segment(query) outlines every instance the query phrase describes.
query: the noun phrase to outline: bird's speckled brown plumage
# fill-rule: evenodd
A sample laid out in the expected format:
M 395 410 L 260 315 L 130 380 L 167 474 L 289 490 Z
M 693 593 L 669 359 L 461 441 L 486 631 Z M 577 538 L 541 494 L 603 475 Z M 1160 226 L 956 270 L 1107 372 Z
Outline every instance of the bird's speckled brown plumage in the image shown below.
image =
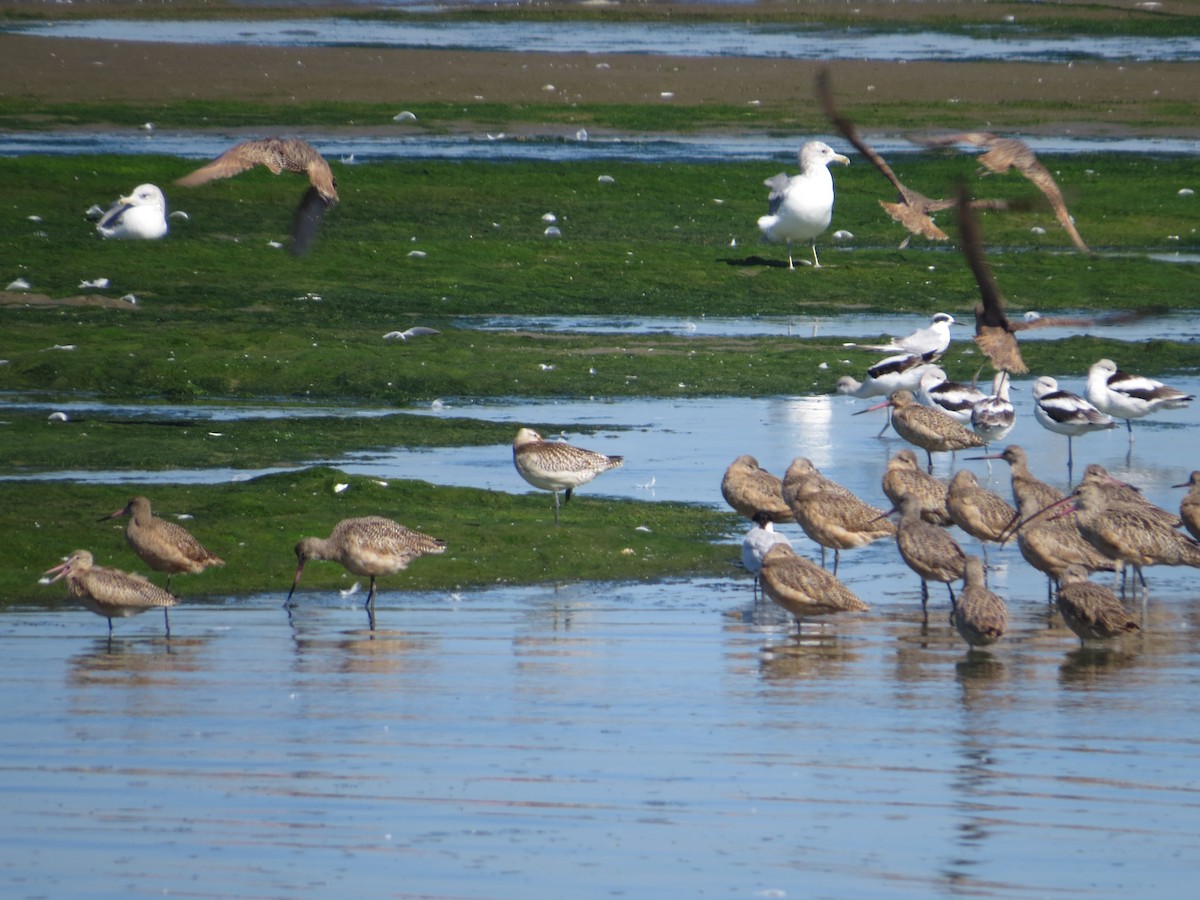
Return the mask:
M 1140 631 L 1140 627 L 1111 591 L 1101 585 L 1088 581 L 1088 571 L 1080 565 L 1072 565 L 1063 573 L 1057 595 L 1057 606 L 1068 627 L 1084 642 L 1088 640 L 1107 640 Z
M 588 483 L 600 474 L 623 465 L 623 457 L 607 455 L 577 447 L 561 441 L 547 441 L 537 432 L 528 428 L 520 428 L 512 444 L 514 466 L 523 479 L 539 489 L 552 491 L 555 499 L 555 523 L 558 524 L 559 492 L 565 492 L 564 504 L 571 499 L 574 489 Z
M 914 451 L 905 449 L 899 451 L 889 459 L 882 480 L 882 490 L 894 506 L 898 506 L 902 496 L 907 493 L 917 496 L 921 502 L 923 519 L 932 524 L 945 527 L 953 523 L 947 507 L 947 486 L 940 481 L 919 468 L 919 461 Z
M 967 556 L 965 567 L 965 584 L 950 615 L 950 620 L 964 640 L 972 647 L 987 646 L 999 640 L 1006 632 L 1008 619 L 1006 606 L 1003 599 L 989 589 L 986 584 L 983 561 L 977 556 Z
M 746 518 L 752 519 L 757 512 L 765 512 L 775 524 L 794 522 L 794 517 L 782 494 L 782 480 L 760 466 L 757 460 L 752 455 L 742 455 L 733 461 L 724 474 L 721 485 L 722 496 L 731 507 Z
M 107 619 L 110 635 L 112 630 L 112 618 L 128 617 L 153 609 L 163 608 L 167 634 L 171 629 L 166 611 L 178 602 L 175 597 L 142 577 L 113 568 L 95 566 L 92 554 L 86 550 L 76 550 L 61 564 L 47 571 L 44 575 L 54 575 L 53 582 L 65 577 L 69 596 L 81 601 L 87 609 Z
M 869 607 L 832 574 L 797 554 L 787 544 L 776 544 L 764 557 L 760 577 L 764 594 L 798 619 L 843 612 L 867 611 Z
M 107 519 L 130 516 L 124 532 L 127 542 L 141 560 L 153 570 L 167 573 L 166 587 L 169 591 L 172 575 L 181 573 L 196 574 L 211 566 L 223 566 L 225 561 L 205 548 L 186 528 L 153 515 L 149 499 L 143 496 L 135 496 L 121 509 L 103 518 Z
M 895 526 L 885 516 L 885 511 L 866 503 L 846 488 L 821 474 L 807 458 L 797 457 L 790 466 L 783 481 L 782 494 L 805 534 L 822 548 L 823 562 L 825 548 L 834 549 L 834 573 L 836 574 L 841 550 L 857 548 L 895 533 Z
M 921 577 L 922 605 L 926 605 L 928 598 L 927 581 L 938 581 L 947 584 L 952 602 L 956 599 L 951 582 L 963 579 L 965 570 L 966 556 L 954 539 L 943 529 L 925 522 L 921 517 L 921 507 L 919 499 L 912 495 L 905 495 L 898 506 L 901 516 L 896 535 L 897 547 L 906 564 Z

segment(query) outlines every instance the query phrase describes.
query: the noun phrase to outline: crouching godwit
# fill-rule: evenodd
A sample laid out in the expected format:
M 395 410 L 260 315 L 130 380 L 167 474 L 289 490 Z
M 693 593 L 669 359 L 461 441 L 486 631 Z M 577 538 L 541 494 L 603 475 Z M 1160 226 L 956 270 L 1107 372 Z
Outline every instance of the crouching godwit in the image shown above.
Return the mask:
M 1140 626 L 1128 613 L 1113 593 L 1104 587 L 1089 581 L 1087 569 L 1080 565 L 1071 565 L 1063 574 L 1057 594 L 1057 607 L 1068 627 L 1080 638 L 1082 644 L 1088 640 L 1106 640 L 1140 631 Z
M 870 407 L 866 412 L 889 406 L 893 409 L 891 417 L 893 427 L 904 440 L 927 451 L 928 472 L 933 469 L 932 452 L 954 452 L 968 448 L 984 446 L 984 440 L 943 412 L 919 405 L 910 391 L 902 390 L 891 393 L 887 402 Z
M 87 550 L 75 550 L 61 564 L 46 571 L 43 576 L 54 575 L 50 582 L 65 578 L 69 595 L 81 601 L 88 610 L 107 619 L 109 634 L 112 634 L 112 618 L 117 617 L 128 617 L 153 609 L 163 608 L 166 633 L 170 635 L 168 608 L 177 604 L 177 598 L 142 577 L 113 568 L 95 566 L 93 555 Z
M 983 561 L 978 556 L 967 556 L 965 566 L 965 584 L 950 615 L 950 620 L 963 638 L 972 647 L 987 646 L 999 640 L 1005 634 L 1008 619 L 1006 606 L 1002 598 L 987 588 Z
M 797 457 L 785 475 L 782 492 L 798 523 L 807 536 L 822 547 L 822 565 L 824 565 L 826 547 L 834 550 L 833 575 L 837 573 L 841 549 L 857 548 L 895 533 L 895 528 L 883 511 L 864 502 L 848 489 L 821 474 L 806 457 Z
M 754 576 L 754 590 L 757 595 L 763 559 L 771 548 L 778 542 L 792 546 L 788 537 L 775 531 L 769 514 L 759 511 L 753 517 L 754 526 L 745 534 L 742 543 L 741 559 L 744 568 Z
M 370 577 L 370 587 L 365 606 L 371 609 L 376 591 L 376 578 L 397 573 L 421 556 L 445 553 L 446 541 L 408 528 L 383 516 L 344 519 L 335 526 L 328 538 L 306 537 L 295 546 L 298 565 L 285 605 L 289 604 L 299 583 L 304 566 L 308 560 L 325 560 L 337 562 L 354 575 Z
M 731 463 L 724 474 L 721 485 L 722 496 L 731 507 L 743 516 L 751 519 L 760 512 L 768 515 L 772 522 L 779 524 L 795 521 L 790 508 L 783 498 L 781 479 L 760 466 L 753 456 L 741 455 Z
M 130 499 L 125 507 L 99 520 L 103 521 L 124 516 L 130 516 L 125 531 L 126 540 L 139 558 L 153 570 L 167 573 L 166 587 L 169 591 L 172 575 L 180 573 L 196 574 L 208 567 L 224 565 L 224 560 L 209 551 L 185 528 L 152 515 L 151 502 L 144 496 L 137 496 Z
M 539 489 L 552 491 L 555 499 L 554 518 L 557 526 L 560 506 L 559 491 L 565 492 L 563 504 L 570 502 L 574 489 L 589 482 L 602 473 L 623 465 L 623 457 L 606 455 L 557 441 L 547 441 L 537 432 L 528 428 L 520 428 L 513 442 L 513 460 L 516 469 L 523 479 Z
M 772 600 L 795 617 L 798 624 L 804 618 L 837 613 L 867 611 L 869 607 L 832 574 L 806 559 L 797 555 L 789 545 L 777 544 L 764 557 L 761 574 L 763 592 Z
M 1126 421 L 1130 443 L 1133 439 L 1132 419 L 1141 418 L 1159 410 L 1180 408 L 1188 405 L 1196 397 L 1154 379 L 1124 372 L 1110 359 L 1100 359 L 1089 368 L 1086 391 L 1088 400 L 1103 413 Z

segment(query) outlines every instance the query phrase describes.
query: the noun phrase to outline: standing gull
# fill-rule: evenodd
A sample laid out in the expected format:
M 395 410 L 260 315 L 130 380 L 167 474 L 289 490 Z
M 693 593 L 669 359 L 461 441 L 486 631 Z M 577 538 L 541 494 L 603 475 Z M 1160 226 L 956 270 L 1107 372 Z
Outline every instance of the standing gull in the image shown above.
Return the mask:
M 92 553 L 85 550 L 76 550 L 61 564 L 47 571 L 43 575 L 53 575 L 51 583 L 65 577 L 69 595 L 81 601 L 87 609 L 107 619 L 110 637 L 113 617 L 129 617 L 151 609 L 163 608 L 166 631 L 169 638 L 170 630 L 168 609 L 178 602 L 175 597 L 140 576 L 112 568 L 95 566 Z
M 1035 417 L 1042 426 L 1051 431 L 1068 437 L 1068 481 L 1072 480 L 1073 462 L 1073 437 L 1099 430 L 1104 430 L 1117 427 L 1116 422 L 1087 401 L 1072 392 L 1059 388 L 1056 378 L 1041 376 L 1035 382 L 1033 387 Z
M 741 560 L 744 568 L 754 576 L 754 589 L 757 594 L 763 560 L 772 547 L 780 543 L 791 546 L 791 542 L 786 536 L 775 531 L 769 513 L 759 512 L 753 516 L 753 526 L 745 535 L 742 542 Z
M 1133 439 L 1131 419 L 1143 417 L 1159 410 L 1186 407 L 1196 397 L 1154 379 L 1123 372 L 1111 359 L 1100 359 L 1089 368 L 1086 390 L 1087 398 L 1097 409 L 1113 417 L 1126 420 L 1130 443 Z
M 339 201 L 335 179 L 327 162 L 313 146 L 301 139 L 268 138 L 239 143 L 206 165 L 177 180 L 176 184 L 184 186 L 199 186 L 214 180 L 232 177 L 258 165 L 262 165 L 277 175 L 284 171 L 302 174 L 308 178 L 310 186 L 303 196 L 294 216 L 292 253 L 302 255 L 314 237 L 325 212 Z
M 167 573 L 166 588 L 170 589 L 171 576 L 178 573 L 196 574 L 211 566 L 224 566 L 224 560 L 209 551 L 186 529 L 176 524 L 154 516 L 148 498 L 136 495 L 124 507 L 98 521 L 103 521 L 124 516 L 130 516 L 125 531 L 126 540 L 140 559 L 153 570 Z
M 794 268 L 791 246 L 794 241 L 807 241 L 811 242 L 814 267 L 821 267 L 816 252 L 816 237 L 825 231 L 831 222 L 834 199 L 834 183 L 827 166 L 834 162 L 848 166 L 849 158 L 837 153 L 822 141 L 809 141 L 802 146 L 798 154 L 801 172 L 795 176 L 779 173 L 763 183 L 770 188 L 768 215 L 758 218 L 758 227 L 770 241 L 787 243 L 790 270 Z
M 162 190 L 152 184 L 140 184 L 127 196 L 120 197 L 116 203 L 105 212 L 95 227 L 104 238 L 153 240 L 163 238 L 168 232 L 166 200 Z
M 528 428 L 520 428 L 512 444 L 514 466 L 523 479 L 539 489 L 552 491 L 555 499 L 554 518 L 557 526 L 560 506 L 559 491 L 566 493 L 562 504 L 569 502 L 575 489 L 589 482 L 602 473 L 623 465 L 623 457 L 605 455 L 557 441 L 547 441 L 537 432 Z

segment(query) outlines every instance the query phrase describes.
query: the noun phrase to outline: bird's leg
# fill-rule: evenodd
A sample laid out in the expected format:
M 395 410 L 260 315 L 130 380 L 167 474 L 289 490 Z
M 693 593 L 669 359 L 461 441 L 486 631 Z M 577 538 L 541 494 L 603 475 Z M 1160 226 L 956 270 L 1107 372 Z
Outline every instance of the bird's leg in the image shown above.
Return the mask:
M 811 247 L 812 251 L 814 268 L 821 268 L 821 263 L 820 265 L 817 255 L 815 238 L 811 243 Z
M 838 569 L 840 558 L 840 551 L 838 548 L 834 548 L 834 563 L 833 570 L 832 574 L 836 577 Z
M 373 609 L 373 603 L 376 591 L 376 577 L 371 575 L 370 580 L 368 596 L 364 605 L 364 608 Z
M 168 608 L 164 606 L 164 616 L 165 630 L 166 636 L 169 640 L 171 634 L 169 619 L 169 615 Z
M 113 633 L 113 628 L 112 617 L 107 618 L 108 626 L 108 633 L 110 641 Z
M 1134 440 L 1132 429 L 1132 419 L 1125 419 L 1127 427 L 1129 444 L 1132 444 Z
M 926 580 L 921 578 L 921 595 L 923 612 L 927 613 L 928 593 L 928 588 Z
M 174 573 L 168 573 L 166 580 L 165 590 L 170 592 L 170 586 L 172 575 Z
M 956 608 L 956 598 L 951 582 L 946 582 L 947 586 L 950 596 L 952 608 Z
M 890 406 L 886 408 L 885 416 L 885 420 L 883 425 L 876 437 L 881 438 L 891 424 L 891 408 Z
M 556 490 L 553 492 L 555 501 L 554 512 L 554 524 L 557 526 L 559 523 L 559 498 L 558 491 Z
M 826 549 L 822 544 L 821 549 L 821 565 L 822 569 L 826 568 Z
M 933 474 L 933 466 L 932 451 L 927 449 L 927 461 L 928 459 L 927 471 L 929 474 Z

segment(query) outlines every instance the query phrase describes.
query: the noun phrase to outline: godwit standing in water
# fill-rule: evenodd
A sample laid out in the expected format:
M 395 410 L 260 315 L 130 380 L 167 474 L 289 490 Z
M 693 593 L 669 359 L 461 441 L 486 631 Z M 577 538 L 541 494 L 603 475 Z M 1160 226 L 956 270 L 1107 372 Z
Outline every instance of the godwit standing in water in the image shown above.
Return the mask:
M 929 473 L 933 468 L 932 452 L 953 452 L 973 447 L 982 447 L 984 443 L 982 439 L 947 415 L 937 410 L 919 405 L 910 392 L 902 390 L 892 393 L 886 403 L 873 406 L 861 412 L 867 412 L 887 406 L 892 408 L 892 424 L 897 433 L 905 440 L 925 450 L 927 454 Z
M 1151 378 L 1129 374 L 1119 369 L 1111 359 L 1100 359 L 1089 368 L 1086 391 L 1087 398 L 1101 412 L 1126 421 L 1129 439 L 1132 443 L 1132 419 L 1143 417 L 1160 410 L 1186 407 L 1196 397 Z
M 986 560 L 986 542 L 1000 542 L 1006 538 L 1006 533 L 1018 515 L 1017 511 L 996 493 L 981 486 L 973 473 L 963 468 L 957 472 L 951 481 L 947 493 L 947 509 L 954 524 L 982 543 Z
M 920 402 L 927 406 L 944 412 L 957 422 L 965 426 L 970 426 L 972 421 L 972 412 L 976 404 L 986 399 L 986 395 L 973 385 L 949 380 L 944 370 L 939 367 L 931 366 L 922 374 L 917 395 Z
M 383 516 L 344 519 L 335 526 L 328 538 L 306 537 L 295 546 L 298 565 L 285 605 L 289 604 L 298 585 L 306 562 L 310 560 L 325 560 L 337 562 L 352 574 L 370 577 L 370 589 L 364 606 L 372 607 L 376 591 L 376 578 L 394 574 L 406 568 L 415 559 L 427 555 L 445 553 L 446 541 L 408 528 Z
M 831 222 L 834 199 L 834 183 L 828 167 L 831 163 L 849 164 L 849 158 L 837 153 L 822 141 L 809 141 L 802 146 L 798 154 L 801 171 L 798 175 L 789 177 L 786 173 L 780 173 L 765 181 L 765 185 L 770 188 L 768 214 L 759 218 L 757 224 L 769 241 L 786 242 L 790 269 L 794 269 L 791 246 L 794 241 L 807 241 L 811 243 L 814 267 L 820 268 L 816 250 L 816 237 L 825 231 Z
M 179 573 L 197 574 L 210 566 L 223 566 L 225 561 L 209 551 L 185 528 L 152 515 L 150 500 L 143 496 L 137 496 L 130 499 L 125 507 L 99 520 L 104 521 L 123 516 L 130 516 L 124 532 L 127 541 L 138 557 L 154 571 L 167 573 L 166 587 L 169 591 L 172 575 Z
M 206 165 L 177 180 L 176 184 L 184 186 L 202 185 L 214 180 L 228 178 L 261 164 L 276 175 L 284 171 L 302 174 L 308 178 L 310 186 L 303 196 L 295 214 L 293 232 L 293 254 L 303 254 L 314 236 L 325 212 L 339 201 L 335 179 L 327 162 L 313 146 L 301 139 L 268 138 L 239 143 Z
M 1088 640 L 1105 640 L 1140 631 L 1140 626 L 1126 611 L 1118 599 L 1107 588 L 1089 581 L 1088 569 L 1080 565 L 1071 565 L 1063 574 L 1057 594 L 1057 606 L 1066 624 L 1080 639 L 1082 644 Z
M 992 394 L 975 403 L 971 411 L 970 426 L 988 445 L 1005 439 L 1015 426 L 1015 408 L 1009 397 L 1009 377 L 1007 372 L 1001 371 L 996 374 L 993 380 Z
M 120 197 L 116 203 L 105 212 L 95 228 L 104 238 L 123 239 L 160 239 L 168 233 L 166 200 L 162 190 L 152 184 L 137 185 L 129 196 Z
M 922 509 L 922 518 L 934 525 L 947 526 L 953 523 L 947 508 L 947 489 L 945 484 L 920 469 L 915 451 L 905 449 L 899 451 L 889 459 L 882 480 L 882 491 L 893 504 L 898 507 L 901 497 L 908 492 L 920 498 Z
M 908 335 L 894 338 L 886 344 L 876 345 L 857 344 L 858 348 L 883 352 L 912 354 L 920 356 L 928 362 L 933 362 L 944 354 L 949 345 L 951 338 L 950 327 L 956 323 L 953 317 L 946 313 L 937 313 L 932 318 L 929 326 L 916 330 Z
M 623 457 L 606 455 L 558 441 L 547 441 L 537 432 L 528 428 L 520 428 L 513 442 L 513 459 L 515 468 L 522 478 L 535 487 L 553 492 L 555 501 L 554 519 L 557 526 L 560 506 L 559 492 L 564 491 L 563 505 L 569 502 L 575 489 L 589 482 L 602 473 L 623 465 Z
M 153 609 L 163 609 L 166 632 L 170 636 L 168 608 L 177 604 L 177 598 L 142 577 L 112 568 L 95 566 L 92 554 L 85 550 L 76 550 L 61 564 L 46 571 L 43 576 L 52 575 L 51 583 L 65 577 L 69 596 L 81 601 L 88 610 L 107 619 L 109 634 L 112 634 L 112 618 L 117 617 L 128 617 Z
M 965 584 L 950 614 L 950 620 L 963 638 L 972 647 L 986 646 L 996 642 L 1003 636 L 1007 628 L 1007 610 L 1004 600 L 986 586 L 984 562 L 978 556 L 967 556 L 965 564 Z
M 1129 506 L 1145 515 L 1155 519 L 1173 529 L 1183 526 L 1180 516 L 1160 507 L 1148 500 L 1138 488 L 1114 477 L 1101 465 L 1093 463 L 1086 467 L 1081 483 L 1093 483 L 1097 485 L 1109 506 Z
M 912 495 L 905 495 L 897 507 L 901 515 L 896 534 L 897 547 L 905 562 L 921 579 L 922 610 L 927 609 L 928 597 L 927 581 L 931 580 L 946 583 L 953 604 L 957 601 L 951 583 L 964 577 L 966 557 L 960 547 L 946 531 L 921 519 L 921 508 L 919 499 Z
M 1180 504 L 1180 517 L 1183 524 L 1194 537 L 1200 540 L 1200 471 L 1192 471 L 1188 481 L 1174 486 L 1178 488 L 1186 487 L 1189 489 Z
M 867 611 L 869 607 L 832 574 L 804 558 L 797 555 L 789 545 L 777 544 L 767 554 L 763 561 L 761 576 L 763 592 L 772 600 L 795 617 L 798 625 L 803 618 L 837 613 Z
M 775 531 L 769 514 L 761 511 L 752 516 L 754 525 L 743 537 L 741 558 L 744 568 L 754 576 L 754 590 L 757 595 L 763 559 L 772 547 L 779 543 L 791 545 L 790 541 L 786 536 Z
M 753 456 L 743 454 L 733 461 L 724 474 L 721 485 L 722 496 L 731 507 L 743 516 L 751 519 L 759 513 L 767 514 L 772 522 L 781 524 L 795 521 L 792 512 L 782 495 L 782 480 L 762 468 Z
M 799 456 L 791 465 L 785 475 L 782 492 L 798 523 L 807 536 L 822 547 L 822 567 L 825 562 L 825 548 L 834 549 L 833 575 L 837 573 L 841 550 L 857 548 L 895 533 L 895 526 L 886 519 L 883 511 L 864 502 L 846 488 L 819 473 L 808 459 Z
M 1049 431 L 1068 436 L 1068 480 L 1072 480 L 1073 464 L 1073 438 L 1095 431 L 1116 428 L 1116 422 L 1080 396 L 1059 387 L 1055 378 L 1043 376 L 1036 380 L 1033 387 L 1035 419 Z

